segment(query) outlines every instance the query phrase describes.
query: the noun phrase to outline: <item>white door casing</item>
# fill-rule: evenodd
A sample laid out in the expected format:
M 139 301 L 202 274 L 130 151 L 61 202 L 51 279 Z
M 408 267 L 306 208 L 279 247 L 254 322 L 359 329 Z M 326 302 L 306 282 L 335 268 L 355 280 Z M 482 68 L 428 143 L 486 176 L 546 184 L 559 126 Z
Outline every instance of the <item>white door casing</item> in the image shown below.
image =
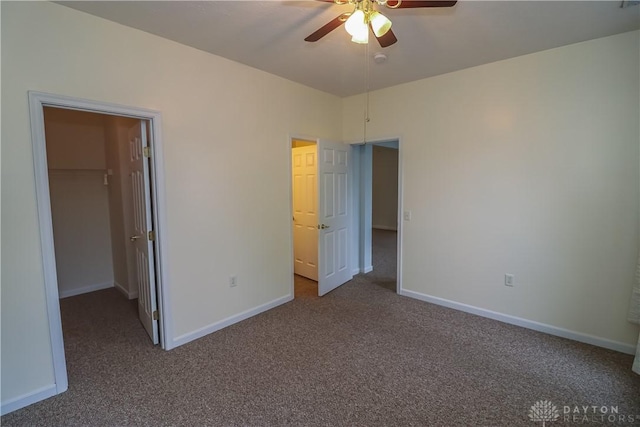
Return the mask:
M 151 207 L 150 172 L 149 168 L 148 145 L 145 121 L 141 121 L 129 129 L 128 136 L 131 162 L 130 169 L 131 184 L 133 201 L 133 213 L 134 235 L 130 236 L 131 244 L 135 247 L 138 290 L 138 306 L 139 318 L 154 344 L 158 344 L 158 327 L 154 254 L 153 241 L 150 235 L 153 225 Z
M 166 229 L 164 170 L 164 160 L 162 136 L 162 117 L 159 111 L 104 102 L 34 91 L 29 91 L 29 112 L 33 155 L 39 231 L 47 313 L 51 351 L 54 373 L 53 384 L 34 394 L 29 394 L 2 404 L 0 411 L 2 415 L 63 392 L 68 389 L 68 380 L 61 319 L 53 237 L 44 123 L 43 107 L 69 108 L 77 110 L 103 113 L 150 120 L 154 141 L 153 154 L 154 196 L 152 200 L 158 232 L 157 240 L 158 274 L 158 289 L 162 310 L 159 321 L 161 325 L 160 344 L 163 349 L 169 350 L 175 347 L 175 343 L 171 321 L 171 302 L 166 270 L 166 252 L 167 240 L 160 231 Z
M 318 213 L 317 208 L 318 204 L 317 163 L 317 147 L 314 145 L 292 148 L 292 177 L 293 199 L 293 226 L 294 248 L 294 273 L 316 281 L 318 280 Z
M 320 297 L 353 278 L 349 262 L 350 214 L 348 188 L 349 146 L 344 144 L 325 140 L 318 140 L 319 204 L 319 237 L 319 269 L 318 292 Z

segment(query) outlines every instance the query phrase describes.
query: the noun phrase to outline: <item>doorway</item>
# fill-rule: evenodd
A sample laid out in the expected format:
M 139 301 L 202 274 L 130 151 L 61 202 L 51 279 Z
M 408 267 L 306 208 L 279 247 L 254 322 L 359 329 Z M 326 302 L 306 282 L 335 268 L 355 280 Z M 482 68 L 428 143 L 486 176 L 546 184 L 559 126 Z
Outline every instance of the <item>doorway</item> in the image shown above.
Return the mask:
M 291 188 L 292 242 L 294 283 L 304 281 L 308 292 L 314 285 L 310 282 L 315 282 L 318 296 L 323 296 L 350 280 L 353 276 L 350 261 L 350 242 L 353 218 L 350 200 L 351 147 L 342 143 L 321 139 L 317 140 L 291 137 L 289 141 L 291 168 Z M 293 291 L 295 296 L 295 285 Z
M 317 146 L 315 142 L 298 139 L 293 139 L 291 143 L 292 187 L 292 216 L 294 287 L 295 297 L 310 296 L 318 296 L 318 215 Z
M 50 196 L 59 297 L 64 298 L 115 287 L 128 299 L 136 299 L 138 303 L 138 316 L 153 343 L 158 344 L 157 307 L 155 281 L 154 251 L 147 233 L 152 233 L 153 225 L 149 195 L 152 182 L 149 175 L 144 170 L 149 158 L 142 153 L 148 145 L 148 121 L 125 117 L 53 107 L 44 107 L 44 120 Z
M 357 146 L 359 162 L 358 199 L 359 212 L 358 221 L 359 271 L 365 274 L 377 285 L 398 293 L 401 288 L 401 250 L 402 228 L 401 214 L 402 196 L 401 148 L 399 139 L 376 141 Z
M 159 112 L 134 107 L 130 107 L 37 92 L 29 92 L 29 101 L 38 211 L 44 270 L 47 308 L 53 354 L 56 393 L 64 392 L 68 386 L 59 298 L 61 293 L 58 288 L 58 273 L 56 267 L 56 253 L 52 220 L 51 190 L 61 190 L 51 185 L 48 166 L 51 159 L 47 159 L 47 150 L 45 126 L 45 109 L 59 109 L 110 115 L 134 119 L 139 124 L 138 129 L 140 133 L 148 133 L 153 143 L 148 145 L 144 136 L 139 136 L 140 141 L 129 141 L 131 159 L 141 154 L 148 159 L 142 173 L 146 175 L 144 188 L 139 187 L 140 197 L 145 199 L 146 211 L 146 218 L 138 218 L 146 231 L 147 248 L 154 255 L 146 260 L 150 269 L 147 276 L 150 290 L 157 291 L 157 308 L 149 314 L 157 324 L 153 338 L 165 349 L 173 348 L 167 319 L 170 315 L 164 269 L 165 264 L 162 238 L 165 225 L 163 170 L 161 135 L 161 117 Z M 90 175 L 95 174 L 95 167 L 78 167 L 85 159 L 81 151 L 67 148 L 74 156 L 81 158 L 80 162 L 69 168 L 60 167 L 62 173 L 77 174 L 79 169 Z M 102 183 L 109 181 L 109 168 L 103 168 Z M 144 282 L 145 272 L 138 272 L 138 282 Z M 151 277 L 156 272 L 156 278 Z
M 318 235 L 317 231 L 318 215 L 317 150 L 315 142 L 295 140 L 292 143 L 292 184 L 293 218 L 294 260 L 294 273 L 318 283 Z
M 379 286 L 397 292 L 397 258 L 398 224 L 398 165 L 399 161 L 397 141 L 392 141 L 372 144 L 372 178 L 371 183 L 372 187 L 371 208 L 371 258 L 373 270 L 368 274 L 372 276 L 372 281 Z

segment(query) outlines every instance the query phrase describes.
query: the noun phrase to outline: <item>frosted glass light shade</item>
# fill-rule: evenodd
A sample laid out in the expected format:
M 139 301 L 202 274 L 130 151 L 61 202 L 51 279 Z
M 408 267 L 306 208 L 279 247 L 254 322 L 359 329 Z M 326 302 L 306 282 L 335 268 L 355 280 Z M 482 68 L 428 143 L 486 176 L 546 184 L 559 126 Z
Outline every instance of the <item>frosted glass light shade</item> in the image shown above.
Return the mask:
M 363 32 L 367 32 L 367 26 L 365 20 L 365 13 L 361 10 L 356 10 L 347 20 L 345 23 L 345 29 L 352 37 L 361 36 Z
M 351 40 L 353 42 L 360 44 L 367 44 L 368 42 L 368 33 L 369 35 L 368 29 L 361 34 L 354 35 Z
M 387 33 L 391 27 L 392 23 L 390 20 L 380 13 L 374 10 L 370 15 L 370 21 L 374 34 L 378 37 L 380 37 Z

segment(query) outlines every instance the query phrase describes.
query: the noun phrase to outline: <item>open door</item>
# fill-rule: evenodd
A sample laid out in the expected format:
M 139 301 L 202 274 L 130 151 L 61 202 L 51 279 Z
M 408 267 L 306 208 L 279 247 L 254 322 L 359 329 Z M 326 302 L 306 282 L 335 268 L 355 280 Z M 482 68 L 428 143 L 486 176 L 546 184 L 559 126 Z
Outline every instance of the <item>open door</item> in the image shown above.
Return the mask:
M 320 139 L 318 146 L 319 204 L 318 229 L 319 268 L 318 277 L 318 295 L 322 296 L 353 278 L 349 266 L 349 256 L 348 245 L 350 233 L 350 213 L 348 201 L 348 188 L 349 146 L 344 144 Z
M 293 199 L 293 226 L 294 248 L 294 273 L 318 282 L 318 216 L 317 207 L 318 203 L 317 164 L 317 149 L 316 144 L 292 148 L 292 177 Z
M 150 151 L 147 139 L 145 121 L 141 121 L 128 130 L 128 135 L 130 150 L 130 169 L 133 203 L 133 214 L 134 234 L 129 238 L 135 248 L 135 254 L 138 288 L 138 306 L 139 318 L 154 344 L 158 344 L 158 321 L 154 254 L 153 245 L 154 236 L 151 209 L 151 201 L 149 159 Z

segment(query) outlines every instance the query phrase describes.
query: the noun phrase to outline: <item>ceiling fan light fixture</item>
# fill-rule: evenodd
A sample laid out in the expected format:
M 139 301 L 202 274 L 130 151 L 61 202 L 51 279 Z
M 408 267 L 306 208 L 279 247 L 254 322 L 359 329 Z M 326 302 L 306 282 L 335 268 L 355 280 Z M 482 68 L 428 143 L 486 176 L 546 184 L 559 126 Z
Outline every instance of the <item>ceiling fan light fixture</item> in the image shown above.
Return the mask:
M 361 34 L 355 35 L 354 35 L 351 40 L 352 42 L 360 44 L 367 44 L 368 42 L 368 31 L 366 31 Z
M 385 35 L 390 29 L 393 23 L 386 17 L 377 11 L 373 11 L 370 15 L 369 20 L 371 24 L 374 34 L 378 37 Z
M 361 34 L 368 29 L 365 21 L 365 13 L 361 10 L 356 10 L 350 16 L 345 23 L 345 29 L 351 36 L 355 37 Z

